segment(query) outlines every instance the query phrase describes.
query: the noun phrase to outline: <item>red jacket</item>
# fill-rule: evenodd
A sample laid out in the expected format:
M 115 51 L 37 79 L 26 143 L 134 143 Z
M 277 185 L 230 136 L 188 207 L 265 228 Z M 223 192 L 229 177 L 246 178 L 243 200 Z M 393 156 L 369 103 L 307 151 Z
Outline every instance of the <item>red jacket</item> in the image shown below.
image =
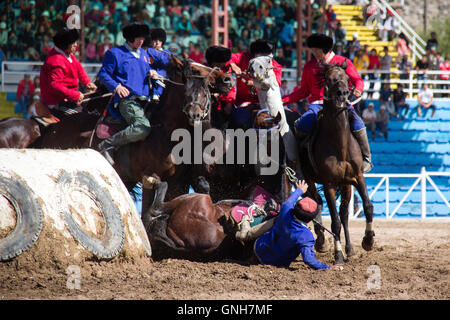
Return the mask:
M 18 101 L 24 92 L 26 83 L 25 84 L 25 79 L 23 79 L 19 82 L 16 96 L 16 97 Z M 29 80 L 28 81 L 28 92 L 25 96 L 29 97 L 33 95 L 35 89 L 33 81 Z
M 237 92 L 236 97 L 236 105 L 239 105 L 245 102 L 258 102 L 258 98 L 256 95 L 252 95 L 248 87 L 242 80 L 242 78 L 238 77 L 236 83 Z M 231 54 L 231 58 L 230 62 L 235 63 L 244 73 L 248 69 L 249 65 L 250 57 L 247 52 L 243 52 L 239 53 Z M 278 83 L 281 88 L 282 66 L 274 60 L 273 61 L 274 72 Z M 243 76 L 247 79 L 251 79 L 249 78 Z
M 314 57 L 305 64 L 302 74 L 300 88 L 294 91 L 282 99 L 284 104 L 290 104 L 298 101 L 307 98 L 309 103 L 323 100 L 323 95 L 324 85 L 322 81 L 322 68 L 318 63 L 318 62 Z M 349 83 L 362 93 L 364 88 L 364 83 L 358 72 L 350 60 L 342 56 L 336 55 L 333 52 L 326 63 L 331 64 L 342 64 L 345 60 L 347 63 L 347 67 L 346 72 L 349 77 Z
M 54 47 L 50 52 L 44 64 L 41 69 L 40 78 L 41 92 L 40 90 L 42 101 L 47 105 L 55 105 L 61 102 L 65 99 L 73 101 L 78 101 L 80 94 L 78 88 L 79 80 L 85 85 L 91 82 L 89 77 L 80 63 L 72 53 L 70 56 L 72 63 L 62 54 L 61 55 Z

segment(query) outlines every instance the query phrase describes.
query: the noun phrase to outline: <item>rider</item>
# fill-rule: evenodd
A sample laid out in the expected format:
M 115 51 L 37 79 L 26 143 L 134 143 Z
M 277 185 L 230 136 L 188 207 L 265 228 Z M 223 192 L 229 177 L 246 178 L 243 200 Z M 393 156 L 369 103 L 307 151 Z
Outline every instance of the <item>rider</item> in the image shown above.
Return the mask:
M 210 46 L 206 51 L 205 55 L 207 62 L 208 66 L 214 68 L 219 68 L 223 72 L 229 74 L 232 72 L 230 64 L 231 54 L 231 50 L 227 48 L 220 46 Z M 221 113 L 219 113 L 223 118 L 219 125 L 226 127 L 229 120 L 230 114 L 235 102 L 236 98 L 236 86 L 233 86 L 227 95 L 221 95 L 218 100 L 218 106 L 217 110 Z
M 161 28 L 154 28 L 150 30 L 150 45 L 147 51 L 151 60 L 151 65 L 157 72 L 160 76 L 165 77 L 167 76 L 166 67 L 170 60 L 172 53 L 167 50 L 162 48 L 166 41 L 166 32 Z M 152 85 L 153 89 L 152 100 L 153 102 L 158 103 L 163 92 L 165 86 L 162 81 L 157 79 L 152 79 Z M 161 55 L 162 52 L 165 55 Z
M 268 56 L 273 57 L 274 45 L 270 40 L 258 39 L 251 43 L 249 48 L 249 52 L 244 52 L 233 54 L 232 53 L 230 65 L 233 71 L 238 77 L 236 82 L 237 90 L 236 105 L 240 105 L 247 102 L 253 104 L 258 103 L 258 97 L 250 91 L 257 92 L 253 85 L 253 81 L 242 76 L 242 70 L 247 70 L 251 59 L 261 56 Z M 285 122 L 286 117 L 284 107 L 276 110 L 281 113 L 282 121 L 280 122 L 283 141 L 286 151 L 287 158 L 292 162 L 289 165 L 293 166 L 295 171 L 301 174 L 300 165 L 298 158 L 298 150 L 294 135 Z M 279 63 L 272 59 L 273 70 L 279 87 L 281 87 L 282 67 Z M 249 118 L 248 110 L 240 108 L 233 110 L 233 116 L 240 118 L 241 117 Z M 276 116 L 276 114 L 272 114 L 272 116 Z
M 333 45 L 333 39 L 323 34 L 313 34 L 307 38 L 307 45 L 311 50 L 314 57 L 305 64 L 302 74 L 300 88 L 288 95 L 283 97 L 283 104 L 290 104 L 308 97 L 309 106 L 308 110 L 296 121 L 295 126 L 297 133 L 304 134 L 311 132 L 318 118 L 318 112 L 322 109 L 324 85 L 321 77 L 322 65 L 327 64 L 331 65 L 338 64 L 347 63 L 346 73 L 349 77 L 350 82 L 354 88 L 353 94 L 357 97 L 361 96 L 364 86 L 363 80 L 350 60 L 342 56 L 337 55 L 332 51 Z M 360 146 L 364 160 L 364 172 L 370 171 L 372 167 L 370 149 L 365 126 L 362 120 L 358 115 L 353 107 L 350 104 L 348 107 L 350 119 L 350 124 L 352 132 Z
M 247 241 L 256 240 L 254 246 L 254 254 L 259 262 L 265 264 L 288 267 L 301 254 L 304 262 L 309 266 L 315 269 L 329 269 L 329 266 L 318 261 L 315 256 L 313 249 L 315 242 L 314 237 L 307 224 L 315 218 L 319 211 L 317 203 L 310 198 L 301 196 L 307 191 L 308 185 L 303 181 L 299 181 L 295 184 L 296 189 L 282 205 L 278 216 L 251 228 L 248 220 L 248 216 L 244 216 L 240 231 L 236 233 L 236 239 L 242 241 Z
M 270 40 L 258 39 L 251 43 L 248 51 L 244 51 L 232 54 L 230 64 L 232 71 L 237 75 L 236 86 L 237 90 L 236 99 L 236 104 L 239 105 L 243 103 L 258 103 L 258 96 L 255 94 L 253 82 L 250 77 L 246 76 L 243 74 L 249 67 L 249 63 L 251 59 L 261 56 L 272 55 L 274 50 L 274 45 Z M 274 72 L 279 86 L 281 86 L 282 66 L 274 60 L 271 61 L 274 68 Z
M 149 33 L 149 27 L 143 23 L 134 22 L 125 26 L 122 31 L 124 37 L 126 41 L 124 45 L 110 49 L 106 52 L 103 63 L 98 75 L 99 78 L 109 91 L 114 93 L 113 105 L 109 106 L 108 110 L 112 116 L 118 118 L 123 117 L 128 125 L 125 129 L 102 141 L 98 146 L 99 150 L 112 165 L 114 164 L 113 155 L 113 151 L 126 144 L 145 139 L 150 132 L 150 123 L 144 112 L 144 105 L 147 103 L 149 94 L 149 81 L 148 76 L 155 78 L 158 74 L 150 67 L 148 53 L 140 47 Z
M 80 102 L 84 99 L 84 94 L 79 91 L 79 79 L 87 89 L 94 91 L 97 89 L 96 85 L 92 82 L 80 63 L 74 55 L 77 49 L 80 36 L 77 29 L 72 29 L 64 28 L 57 32 L 53 38 L 54 45 L 41 69 L 40 76 L 40 91 L 42 103 L 47 106 L 52 114 L 58 118 L 63 117 L 68 114 L 80 112 L 81 110 Z

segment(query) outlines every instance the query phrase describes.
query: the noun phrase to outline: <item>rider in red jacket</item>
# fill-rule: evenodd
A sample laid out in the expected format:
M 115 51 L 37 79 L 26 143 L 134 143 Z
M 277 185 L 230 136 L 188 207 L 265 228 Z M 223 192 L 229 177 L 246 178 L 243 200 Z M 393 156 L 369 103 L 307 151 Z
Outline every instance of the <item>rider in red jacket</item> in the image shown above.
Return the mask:
M 259 102 L 256 93 L 256 88 L 254 90 L 252 78 L 241 73 L 247 71 L 250 59 L 260 56 L 269 55 L 273 53 L 274 49 L 274 45 L 268 40 L 258 39 L 251 43 L 248 51 L 232 54 L 231 57 L 230 65 L 233 71 L 238 77 L 236 83 L 237 92 L 236 99 L 236 106 L 246 102 L 255 103 Z M 281 87 L 282 66 L 274 60 L 272 62 L 276 78 L 279 85 Z
M 77 29 L 69 29 L 65 28 L 57 33 L 53 39 L 55 46 L 50 52 L 41 70 L 40 77 L 40 90 L 42 102 L 48 106 L 55 115 L 60 117 L 67 113 L 69 107 L 81 101 L 84 97 L 83 93 L 78 90 L 79 80 L 85 85 L 87 89 L 95 91 L 97 89 L 96 85 L 92 82 L 80 63 L 74 55 L 78 45 L 79 33 Z M 61 102 L 65 104 L 65 107 L 60 106 Z
M 227 95 L 219 95 L 218 101 L 217 110 L 214 110 L 215 119 L 211 119 L 216 122 L 215 126 L 220 128 L 224 128 L 228 127 L 230 118 L 229 118 L 236 99 L 236 85 L 234 85 Z M 232 71 L 230 66 L 231 50 L 227 48 L 220 46 L 211 46 L 206 50 L 205 57 L 207 61 L 208 66 L 213 68 L 217 67 L 223 72 L 231 75 Z
M 307 46 L 312 49 L 313 58 L 305 64 L 302 74 L 300 88 L 288 95 L 283 97 L 283 104 L 290 104 L 307 98 L 309 103 L 309 109 L 296 121 L 295 126 L 296 131 L 302 133 L 308 133 L 312 131 L 317 121 L 318 113 L 323 108 L 323 94 L 324 90 L 323 73 L 323 66 L 326 64 L 331 65 L 347 63 L 346 73 L 349 77 L 349 82 L 353 89 L 353 94 L 357 97 L 361 96 L 364 86 L 363 81 L 353 64 L 350 60 L 342 56 L 337 55 L 332 51 L 333 45 L 333 39 L 323 34 L 314 34 L 307 38 Z M 352 132 L 359 144 L 361 149 L 364 161 L 364 172 L 370 171 L 373 166 L 371 162 L 371 154 L 365 126 L 362 120 L 351 105 L 348 106 L 350 125 Z

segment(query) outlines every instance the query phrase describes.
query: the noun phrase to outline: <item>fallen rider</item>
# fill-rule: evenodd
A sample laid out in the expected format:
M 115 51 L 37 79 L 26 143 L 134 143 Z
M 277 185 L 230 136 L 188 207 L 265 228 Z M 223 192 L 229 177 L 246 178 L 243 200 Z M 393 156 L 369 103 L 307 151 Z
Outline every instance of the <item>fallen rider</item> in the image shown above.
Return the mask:
M 301 254 L 304 262 L 309 266 L 315 269 L 329 269 L 330 267 L 316 259 L 313 249 L 315 242 L 314 236 L 306 225 L 317 216 L 319 210 L 316 202 L 310 198 L 301 196 L 307 191 L 308 186 L 305 181 L 300 181 L 295 184 L 296 189 L 285 202 L 281 206 L 279 215 L 256 226 L 250 228 L 250 220 L 249 216 L 244 216 L 241 225 L 241 229 L 236 234 L 236 239 L 242 241 L 251 241 L 256 239 L 254 246 L 254 254 L 259 263 L 277 266 L 287 267 Z

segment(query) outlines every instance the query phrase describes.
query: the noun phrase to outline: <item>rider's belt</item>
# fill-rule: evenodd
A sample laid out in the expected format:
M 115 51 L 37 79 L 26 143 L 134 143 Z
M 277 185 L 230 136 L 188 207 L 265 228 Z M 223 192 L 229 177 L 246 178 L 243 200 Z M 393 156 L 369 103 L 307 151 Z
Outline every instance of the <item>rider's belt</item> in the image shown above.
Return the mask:
M 310 103 L 311 104 L 323 104 L 323 100 L 317 100 Z

